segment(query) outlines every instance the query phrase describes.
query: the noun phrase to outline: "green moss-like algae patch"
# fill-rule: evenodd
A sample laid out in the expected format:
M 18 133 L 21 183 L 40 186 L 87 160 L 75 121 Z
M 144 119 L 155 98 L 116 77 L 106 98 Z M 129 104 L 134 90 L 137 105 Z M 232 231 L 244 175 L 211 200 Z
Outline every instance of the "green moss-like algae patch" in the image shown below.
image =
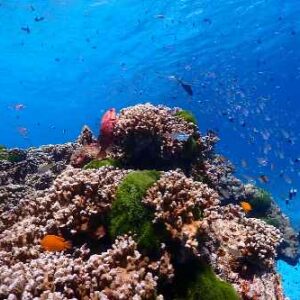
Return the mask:
M 269 217 L 260 218 L 268 224 L 273 226 L 277 228 L 281 227 L 280 226 L 281 220 L 280 218 L 276 216 L 275 217 L 267 216 Z
M 220 280 L 216 276 L 210 267 L 204 265 L 196 278 L 196 281 L 192 283 L 188 291 L 187 296 L 187 300 L 236 300 L 240 299 L 235 290 L 229 283 Z
M 109 166 L 120 167 L 120 163 L 116 160 L 110 158 L 108 159 L 98 160 L 96 159 L 91 161 L 84 166 L 83 169 L 96 169 L 100 168 L 104 166 Z
M 0 146 L 0 160 L 7 160 L 8 158 L 8 154 L 5 146 L 1 145 Z
M 197 123 L 197 121 L 194 115 L 190 112 L 186 110 L 181 110 L 177 112 L 176 113 L 175 115 L 183 119 L 188 122 L 195 124 Z
M 160 243 L 158 235 L 156 234 L 154 226 L 152 222 L 153 218 L 153 214 L 141 201 L 147 191 L 160 177 L 160 173 L 157 171 L 134 171 L 127 175 L 120 184 L 116 193 L 116 198 L 112 205 L 112 209 L 109 217 L 110 219 L 110 223 L 109 228 L 111 237 L 115 238 L 120 235 L 130 232 L 134 234 L 139 247 L 142 249 L 149 250 L 158 249 Z
M 175 298 L 177 300 L 239 300 L 240 298 L 235 290 L 232 285 L 219 279 L 214 272 L 211 267 L 204 263 L 200 263 L 196 261 L 182 268 L 185 269 L 178 279 L 185 285 L 181 287 L 185 294 Z
M 271 205 L 272 201 L 270 194 L 266 191 L 262 189 L 258 189 L 258 190 L 253 197 L 247 201 L 251 204 L 253 210 L 252 212 L 252 216 L 257 217 L 264 217 L 266 214 Z

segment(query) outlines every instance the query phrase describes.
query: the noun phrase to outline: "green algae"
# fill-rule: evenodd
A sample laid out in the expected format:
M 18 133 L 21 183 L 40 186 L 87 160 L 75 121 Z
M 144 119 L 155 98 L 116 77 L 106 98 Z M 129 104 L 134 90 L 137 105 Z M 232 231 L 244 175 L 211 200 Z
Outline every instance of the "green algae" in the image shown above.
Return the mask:
M 109 166 L 120 167 L 120 162 L 114 159 L 108 158 L 110 159 L 96 160 L 98 159 L 93 160 L 85 165 L 83 168 L 84 170 L 91 169 L 98 169 L 105 166 Z
M 109 228 L 111 237 L 115 238 L 119 235 L 130 233 L 135 235 L 135 240 L 140 248 L 150 251 L 154 249 L 158 249 L 160 242 L 152 221 L 154 216 L 152 211 L 145 206 L 141 201 L 147 191 L 160 177 L 160 172 L 146 170 L 148 171 L 136 171 L 132 172 L 125 177 L 119 186 L 116 193 L 116 198 L 112 205 L 110 216 L 110 223 Z
M 187 300 L 229 300 L 238 300 L 239 298 L 234 288 L 229 283 L 222 281 L 218 279 L 213 271 L 210 267 L 206 266 L 201 269 L 201 270 L 197 276 L 196 281 L 192 283 L 188 290 L 187 296 Z
M 16 163 L 21 161 L 25 159 L 26 157 L 26 153 L 22 150 L 16 149 L 12 149 L 10 150 L 5 147 L 6 146 L 0 145 L 0 161 L 4 161 L 2 160 L 8 161 L 12 163 Z
M 190 112 L 186 110 L 181 110 L 177 112 L 176 111 L 175 115 L 181 118 L 187 122 L 195 124 L 197 124 L 197 121 L 195 116 Z
M 196 158 L 197 152 L 198 154 L 199 147 L 197 142 L 195 138 L 194 137 L 190 137 L 186 142 L 183 149 L 183 153 L 182 155 L 184 160 L 188 160 L 190 161 Z
M 8 160 L 8 153 L 6 147 L 2 145 L 0 145 L 0 160 Z
M 268 217 L 270 216 L 262 218 L 260 219 L 266 222 L 266 223 L 275 227 L 278 228 L 280 227 L 281 220 L 280 217 L 277 216 L 273 217 Z
M 239 300 L 240 298 L 235 290 L 232 285 L 226 282 L 219 279 L 209 265 L 196 261 L 191 262 L 182 268 L 185 269 L 180 276 L 180 286 L 179 287 L 181 295 L 174 298 L 177 300 Z M 184 290 L 184 296 L 182 293 Z
M 269 193 L 266 191 L 262 189 L 258 189 L 256 193 L 254 195 L 252 199 L 251 197 L 248 201 L 251 205 L 253 210 L 252 213 L 252 215 L 257 217 L 261 217 L 265 216 L 270 207 L 271 207 L 272 199 Z

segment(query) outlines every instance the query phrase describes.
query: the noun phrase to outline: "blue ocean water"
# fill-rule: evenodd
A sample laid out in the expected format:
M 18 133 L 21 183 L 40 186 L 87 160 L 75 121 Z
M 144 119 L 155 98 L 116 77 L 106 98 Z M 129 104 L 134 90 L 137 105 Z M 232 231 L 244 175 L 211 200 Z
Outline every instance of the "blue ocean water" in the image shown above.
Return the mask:
M 20 1 L 0 1 L 0 143 L 10 147 L 27 147 L 53 143 L 61 143 L 76 139 L 83 125 L 87 123 L 97 134 L 100 118 L 104 111 L 111 107 L 118 109 L 134 104 L 149 102 L 181 107 L 193 111 L 197 117 L 201 131 L 212 129 L 218 132 L 221 139 L 218 150 L 228 157 L 236 164 L 238 177 L 246 181 L 252 180 L 272 192 L 281 208 L 291 219 L 295 228 L 300 229 L 300 196 L 286 206 L 285 199 L 290 188 L 299 188 L 300 164 L 299 132 L 300 118 L 300 6 L 297 0 L 208 1 L 182 0 L 167 1 L 131 0 L 82 0 Z M 300 300 L 300 289 L 298 283 L 300 279 L 300 270 L 279 261 L 278 266 L 283 276 L 286 294 L 293 300 Z M 192 86 L 193 96 L 183 89 L 178 80 Z M 261 175 L 268 176 L 269 182 L 264 184 L 258 180 Z

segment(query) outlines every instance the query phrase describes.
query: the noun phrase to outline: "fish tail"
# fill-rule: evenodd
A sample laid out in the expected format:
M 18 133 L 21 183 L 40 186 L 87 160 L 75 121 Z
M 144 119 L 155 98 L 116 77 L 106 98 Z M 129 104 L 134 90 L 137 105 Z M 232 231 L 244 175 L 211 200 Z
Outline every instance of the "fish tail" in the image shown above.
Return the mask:
M 72 247 L 72 242 L 70 241 L 66 241 L 65 244 L 66 249 L 71 249 Z

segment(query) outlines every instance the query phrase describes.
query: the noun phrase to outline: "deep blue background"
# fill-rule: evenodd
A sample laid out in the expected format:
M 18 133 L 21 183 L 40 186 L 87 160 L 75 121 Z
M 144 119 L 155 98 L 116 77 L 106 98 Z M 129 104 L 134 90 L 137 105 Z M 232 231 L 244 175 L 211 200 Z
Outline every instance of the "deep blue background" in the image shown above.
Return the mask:
M 182 107 L 193 111 L 197 117 L 201 131 L 211 128 L 219 132 L 221 139 L 219 150 L 231 159 L 237 166 L 238 175 L 246 181 L 253 181 L 259 184 L 258 177 L 267 174 L 271 181 L 263 186 L 271 191 L 282 208 L 292 219 L 295 227 L 300 228 L 300 196 L 288 206 L 283 203 L 290 187 L 299 188 L 300 163 L 295 163 L 295 159 L 300 156 L 299 138 L 300 112 L 300 2 L 295 0 L 251 1 L 225 0 L 204 1 L 178 0 L 169 1 L 139 0 L 107 0 L 89 1 L 85 0 L 17 1 L 0 1 L 0 143 L 12 147 L 26 147 L 52 143 L 60 143 L 76 139 L 83 125 L 88 124 L 97 134 L 100 115 L 110 107 L 120 108 L 138 103 L 150 102 Z M 195 96 L 191 97 L 169 76 L 177 76 L 192 85 Z M 300 294 L 290 294 L 292 300 L 300 300 Z M 26 107 L 19 111 L 15 109 L 15 104 L 22 104 Z M 26 128 L 28 134 L 23 135 L 20 128 Z M 286 282 L 288 294 L 292 290 Z M 38 22 L 34 18 L 45 18 Z

